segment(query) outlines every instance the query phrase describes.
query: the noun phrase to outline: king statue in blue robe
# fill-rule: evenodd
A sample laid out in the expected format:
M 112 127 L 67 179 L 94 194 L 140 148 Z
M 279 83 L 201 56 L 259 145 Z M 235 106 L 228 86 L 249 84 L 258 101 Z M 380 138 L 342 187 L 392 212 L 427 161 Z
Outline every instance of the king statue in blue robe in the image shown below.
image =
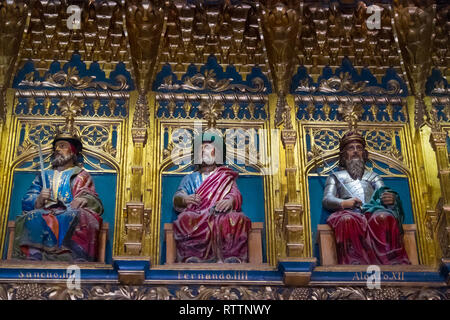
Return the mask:
M 41 173 L 35 178 L 22 200 L 22 207 L 23 213 L 16 218 L 15 236 L 13 250 L 13 259 L 64 261 L 97 261 L 98 236 L 102 221 L 103 205 L 96 192 L 91 175 L 78 162 L 82 148 L 81 140 L 75 135 L 64 133 L 56 136 L 53 142 L 52 170 L 44 170 L 45 184 L 43 183 Z

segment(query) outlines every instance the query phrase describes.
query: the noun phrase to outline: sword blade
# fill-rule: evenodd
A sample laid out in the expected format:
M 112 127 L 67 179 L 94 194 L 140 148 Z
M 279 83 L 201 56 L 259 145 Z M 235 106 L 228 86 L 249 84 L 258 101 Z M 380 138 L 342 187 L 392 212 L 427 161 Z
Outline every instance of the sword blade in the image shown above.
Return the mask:
M 41 177 L 43 184 L 43 188 L 46 189 L 47 189 L 47 185 L 45 177 L 44 163 L 43 158 L 42 150 L 40 140 L 38 140 L 38 147 L 39 157 L 41 173 Z

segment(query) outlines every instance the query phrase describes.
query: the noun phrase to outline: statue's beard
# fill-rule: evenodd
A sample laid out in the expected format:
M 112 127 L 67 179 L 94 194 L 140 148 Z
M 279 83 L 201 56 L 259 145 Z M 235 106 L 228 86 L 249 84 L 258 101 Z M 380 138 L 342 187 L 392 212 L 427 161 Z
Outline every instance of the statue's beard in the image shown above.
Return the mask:
M 202 159 L 202 164 L 205 165 L 213 165 L 215 162 L 215 156 L 210 155 L 212 154 L 204 153 Z
M 362 158 L 354 158 L 352 159 L 347 159 L 346 162 L 346 169 L 350 176 L 355 180 L 360 180 L 363 176 L 365 169 L 365 164 Z
M 74 160 L 74 155 L 70 154 L 72 155 L 62 156 L 64 155 L 56 155 L 51 163 L 53 168 L 64 166 L 69 163 L 69 162 Z

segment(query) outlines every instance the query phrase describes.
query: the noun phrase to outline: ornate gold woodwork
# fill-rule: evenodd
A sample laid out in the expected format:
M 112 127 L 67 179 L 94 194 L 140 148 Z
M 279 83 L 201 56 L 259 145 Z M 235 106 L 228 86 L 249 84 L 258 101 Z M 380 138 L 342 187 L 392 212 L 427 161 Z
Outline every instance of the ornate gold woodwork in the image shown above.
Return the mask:
M 28 4 L 24 1 L 10 1 L 2 0 L 0 3 L 0 122 L 5 120 L 6 110 L 6 89 L 9 87 L 20 46 L 24 28 L 26 23 Z
M 74 52 L 79 53 L 83 61 L 88 64 L 93 61 L 98 61 L 103 71 L 108 75 L 120 61 L 124 62 L 128 68 L 130 64 L 127 43 L 128 39 L 125 35 L 124 16 L 124 9 L 120 1 L 113 0 L 101 1 L 85 1 L 77 3 L 81 10 L 81 29 L 68 29 L 67 22 L 71 14 L 66 11 L 70 4 L 68 0 L 44 1 L 31 1 L 29 11 L 30 19 L 25 32 L 20 57 L 21 65 L 30 58 L 34 63 L 41 76 L 48 70 L 51 63 L 55 60 L 62 62 L 66 62 L 70 60 Z
M 126 20 L 135 81 L 139 91 L 143 94 L 147 93 L 150 88 L 155 65 L 158 54 L 159 45 L 164 23 L 164 9 L 160 0 L 153 1 L 144 0 L 140 1 L 127 1 L 126 8 Z
M 397 72 L 401 74 L 401 58 L 398 54 L 396 47 L 393 29 L 391 22 L 391 6 L 380 3 L 375 4 L 381 9 L 380 20 L 381 28 L 368 29 L 366 22 L 370 15 L 367 11 L 367 6 L 363 1 L 353 2 L 354 6 L 344 6 L 316 1 L 303 3 L 303 13 L 301 17 L 302 25 L 301 35 L 296 42 L 298 65 L 305 65 L 312 78 L 316 81 L 323 67 L 328 65 L 334 70 L 341 65 L 342 59 L 346 56 L 350 58 L 354 67 L 358 72 L 367 66 L 379 82 L 388 68 L 392 66 Z
M 449 69 L 450 61 L 450 39 L 449 37 L 450 27 L 448 24 L 448 16 L 450 8 L 450 4 L 443 4 L 443 2 L 440 6 L 436 6 L 436 12 L 434 26 L 436 27 L 434 28 L 435 34 L 432 49 L 432 58 L 434 67 L 440 70 L 443 76 L 448 80 L 450 77 L 450 67 Z M 441 92 L 445 94 L 445 91 Z
M 175 74 L 179 77 L 186 72 L 189 65 L 193 62 L 196 66 L 205 64 L 212 53 L 219 59 L 219 63 L 223 66 L 233 65 L 240 74 L 245 78 L 253 66 L 259 65 L 265 70 L 265 56 L 259 24 L 258 2 L 240 2 L 234 3 L 227 1 L 212 3 L 197 1 L 180 1 L 170 1 L 166 11 L 168 11 L 166 29 L 164 34 L 160 51 L 160 59 L 158 70 L 162 68 L 163 64 L 169 63 Z
M 224 108 L 223 104 L 219 102 L 209 101 L 203 101 L 200 105 L 199 110 L 201 113 L 204 119 L 207 120 L 207 127 L 210 128 L 215 128 L 217 120 L 220 118 Z
M 297 42 L 298 37 L 301 32 L 300 7 L 289 7 L 281 2 L 277 2 L 273 7 L 266 7 L 262 6 L 261 12 L 262 28 L 264 32 L 265 43 L 268 54 L 268 60 L 270 67 L 274 88 L 278 96 L 277 108 L 275 116 L 275 125 L 278 126 L 287 120 L 286 127 L 291 130 L 289 111 L 289 107 L 286 101 L 286 96 L 288 93 L 294 69 L 295 57 L 295 48 L 292 44 Z
M 114 246 L 114 253 L 137 256 L 148 255 L 158 264 L 160 245 L 161 189 L 159 171 L 173 150 L 173 144 L 163 148 L 161 135 L 164 128 L 179 129 L 187 120 L 204 119 L 211 126 L 275 128 L 275 124 L 284 124 L 274 136 L 281 143 L 276 150 L 281 163 L 279 172 L 265 179 L 266 204 L 267 256 L 271 266 L 286 258 L 312 257 L 311 220 L 306 175 L 314 159 L 329 158 L 333 150 L 322 151 L 319 139 L 330 138 L 338 128 L 346 128 L 345 122 L 371 129 L 368 145 L 372 153 L 396 168 L 406 166 L 411 181 L 412 205 L 418 227 L 418 244 L 422 263 L 432 265 L 442 250 L 443 257 L 449 257 L 449 167 L 444 135 L 448 125 L 440 131 L 426 126 L 416 130 L 423 123 L 431 124 L 431 108 L 425 96 L 425 84 L 434 66 L 445 77 L 449 77 L 448 5 L 435 5 L 419 1 L 395 1 L 395 5 L 381 4 L 381 29 L 367 29 L 367 5 L 362 2 L 347 7 L 316 1 L 226 1 L 214 3 L 174 0 L 78 1 L 83 8 L 81 30 L 67 30 L 67 1 L 12 1 L 0 1 L 0 116 L 6 118 L 1 99 L 7 96 L 8 114 L 17 106 L 17 98 L 26 98 L 29 109 L 0 124 L 0 145 L 6 146 L 17 137 L 16 129 L 22 118 L 32 118 L 41 97 L 45 99 L 42 117 L 35 118 L 36 122 L 49 120 L 63 125 L 64 118 L 51 114 L 52 98 L 66 98 L 60 102 L 72 105 L 94 98 L 92 117 L 81 117 L 83 125 L 103 127 L 108 133 L 108 141 L 93 148 L 124 169 L 119 185 Z M 75 51 L 88 66 L 96 60 L 107 76 L 120 61 L 132 74 L 136 91 L 128 93 L 131 84 L 118 76 L 113 86 L 91 77 L 82 77 L 72 68 L 39 80 L 31 73 L 20 83 L 33 88 L 29 90 L 8 90 L 15 69 L 31 59 L 42 77 L 53 61 L 67 62 Z M 236 84 L 208 70 L 190 74 L 177 83 L 170 76 L 157 88 L 151 87 L 157 73 L 168 64 L 179 81 L 192 63 L 196 67 L 204 66 L 211 54 L 215 55 L 221 68 L 234 67 L 244 80 L 256 66 L 271 79 L 272 95 L 268 96 L 269 88 L 260 78 L 247 85 Z M 342 73 L 321 80 L 315 88 L 307 81 L 291 89 L 292 76 L 301 65 L 316 83 L 326 65 L 333 71 L 340 67 L 345 55 L 359 74 L 366 67 L 379 82 L 391 66 L 399 76 L 381 88 L 364 81 L 354 81 L 349 73 Z M 36 150 L 32 142 L 28 141 L 13 151 L 6 147 L 0 148 L 0 210 L 7 211 L 10 186 L 9 170 L 14 157 L 22 159 Z M 361 290 L 325 290 L 314 288 L 299 288 L 285 294 L 284 298 L 397 297 L 404 292 L 399 289 L 371 294 Z M 129 113 L 122 119 L 106 119 L 99 114 L 101 99 L 108 99 L 111 111 L 116 108 L 116 99 L 128 99 Z M 228 289 L 218 288 L 194 293 L 185 287 L 175 297 L 235 297 Z M 431 98 L 446 105 L 441 114 L 449 120 L 448 88 L 441 78 L 431 93 L 439 95 Z M 122 125 L 123 145 L 116 149 L 111 144 L 111 128 L 118 123 Z M 317 138 L 310 159 L 305 151 L 307 133 Z M 158 119 L 155 114 L 162 100 L 168 100 L 168 114 Z M 148 297 L 167 297 L 163 287 L 139 294 Z M 255 107 L 259 103 L 263 103 L 268 119 L 256 118 Z M 250 296 L 266 297 L 274 293 L 270 289 L 246 293 Z M 114 298 L 122 295 L 115 288 L 112 293 L 104 289 L 97 296 Z M 307 104 L 306 113 L 297 118 L 295 105 L 299 102 Z M 344 122 L 340 122 L 334 108 L 337 103 L 342 108 Z M 382 152 L 372 140 L 381 139 L 388 148 Z M 223 105 L 230 102 L 232 111 L 222 118 Z M 410 99 L 404 98 L 403 82 L 408 82 Z M 194 102 L 202 101 L 199 113 L 192 115 Z M 248 108 L 249 118 L 238 119 L 242 108 Z M 400 139 L 404 150 L 399 151 L 395 145 L 396 138 Z M 368 105 L 371 109 L 362 116 L 360 107 Z M 404 120 L 393 120 L 398 108 Z M 187 113 L 186 119 L 176 114 L 180 108 Z M 321 104 L 324 119 L 316 117 Z M 435 198 L 440 191 L 443 199 L 436 204 Z M 126 297 L 137 293 L 124 290 Z M 436 159 L 431 151 L 430 141 L 435 151 Z M 345 114 L 346 106 L 354 108 Z M 319 132 L 326 128 L 328 136 Z M 43 90 L 44 86 L 58 90 Z
M 144 149 L 147 142 L 149 122 L 149 109 L 147 95 L 153 79 L 160 45 L 160 41 L 165 22 L 165 14 L 162 2 L 142 0 L 143 1 L 126 1 L 126 23 L 128 34 L 135 84 L 137 86 L 138 96 L 136 100 L 133 99 L 134 108 L 132 128 L 131 130 L 133 145 L 133 160 L 131 168 L 131 202 L 127 203 L 125 211 L 130 219 L 130 212 L 137 212 L 141 220 L 148 219 L 150 209 L 144 209 L 145 203 L 143 188 L 144 166 L 143 168 L 144 154 Z M 132 223 L 128 223 L 125 225 L 127 237 L 125 244 L 125 254 L 130 255 L 140 255 L 142 252 L 145 228 L 143 223 L 137 225 Z M 140 210 L 134 211 L 137 205 Z
M 415 124 L 417 128 L 424 124 L 425 122 L 430 120 L 430 116 L 427 112 L 425 104 L 423 100 L 425 96 L 425 85 L 427 78 L 430 74 L 432 65 L 432 51 L 434 32 L 434 26 L 433 21 L 435 14 L 435 9 L 430 0 L 413 3 L 402 0 L 397 0 L 394 7 L 395 11 L 395 23 L 397 32 L 404 61 L 412 92 L 416 98 L 415 109 Z
M 441 197 L 438 202 L 436 208 L 436 215 L 434 227 L 436 228 L 437 241 L 443 258 L 447 258 L 450 257 L 450 160 L 447 148 L 447 139 L 448 133 L 443 130 L 438 120 L 436 108 L 432 112 L 432 129 L 430 137 L 430 142 L 436 154 L 438 174 L 441 190 Z
M 338 109 L 338 113 L 342 116 L 343 120 L 347 122 L 349 130 L 355 130 L 357 127 L 358 121 L 360 121 L 363 112 L 362 107 L 358 104 L 354 104 L 350 102 L 346 102 L 348 103 L 341 105 Z
M 67 72 L 63 71 L 60 71 L 54 74 L 49 74 L 45 81 L 34 80 L 35 76 L 33 72 L 27 75 L 25 80 L 21 81 L 18 85 L 30 86 L 36 88 L 44 87 L 49 88 L 65 88 L 70 87 L 74 89 L 82 90 L 88 88 L 98 88 L 103 90 L 120 91 L 127 90 L 129 87 L 127 80 L 123 75 L 118 75 L 115 79 L 118 85 L 113 85 L 100 81 L 96 81 L 94 76 L 86 76 L 82 78 L 78 75 L 78 70 L 74 67 L 69 67 Z
M 68 289 L 65 284 L 58 283 L 50 284 L 28 283 L 20 283 L 14 284 L 6 283 L 0 285 L 0 300 L 127 300 L 227 300 L 348 300 L 446 300 L 450 289 L 443 287 L 434 288 L 427 286 L 408 287 L 400 286 L 384 286 L 380 289 L 369 289 L 363 286 L 341 286 L 337 287 L 329 286 L 282 287 L 278 286 L 231 286 L 201 285 L 196 290 L 188 286 L 180 286 L 173 289 L 162 285 L 146 285 L 137 287 L 132 285 L 98 284 L 87 284 L 78 289 Z

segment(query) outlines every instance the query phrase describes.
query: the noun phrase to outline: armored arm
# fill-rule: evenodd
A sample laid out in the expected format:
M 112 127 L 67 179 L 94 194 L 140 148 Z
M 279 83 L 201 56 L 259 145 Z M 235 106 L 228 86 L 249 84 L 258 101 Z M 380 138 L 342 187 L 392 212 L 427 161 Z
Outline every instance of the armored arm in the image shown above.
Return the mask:
M 333 176 L 335 175 L 331 175 L 327 178 L 322 202 L 323 207 L 330 211 L 336 211 L 342 209 L 341 205 L 343 201 L 343 199 L 338 198 L 337 183 L 336 178 Z
M 376 190 L 380 188 L 380 187 L 384 187 L 385 185 L 382 179 L 379 175 L 374 172 L 371 172 L 370 175 L 367 180 L 370 181 L 371 187 L 372 185 L 373 190 Z

